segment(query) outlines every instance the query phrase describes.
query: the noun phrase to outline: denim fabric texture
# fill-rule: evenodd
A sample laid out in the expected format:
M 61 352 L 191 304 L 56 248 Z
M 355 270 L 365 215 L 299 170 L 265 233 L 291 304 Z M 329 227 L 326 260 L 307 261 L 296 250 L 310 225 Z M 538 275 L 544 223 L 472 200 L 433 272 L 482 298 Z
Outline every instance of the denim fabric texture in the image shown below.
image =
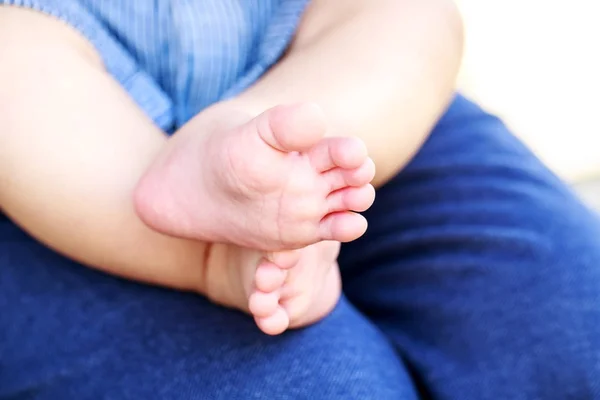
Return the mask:
M 600 399 L 600 221 L 587 207 L 492 115 L 458 94 L 421 150 L 404 170 L 378 191 L 375 205 L 365 213 L 370 223 L 366 236 L 342 247 L 340 258 L 345 294 L 332 314 L 312 327 L 271 338 L 259 332 L 249 316 L 213 305 L 200 296 L 151 287 L 115 278 L 84 267 L 43 247 L 0 213 L 0 399 L 112 399 L 304 399 L 577 400 Z M 97 49 L 111 74 L 155 123 L 169 133 L 210 104 L 238 93 L 256 81 L 283 55 L 308 1 L 298 0 L 139 0 L 0 0 L 0 4 L 28 7 L 58 17 L 82 33 Z

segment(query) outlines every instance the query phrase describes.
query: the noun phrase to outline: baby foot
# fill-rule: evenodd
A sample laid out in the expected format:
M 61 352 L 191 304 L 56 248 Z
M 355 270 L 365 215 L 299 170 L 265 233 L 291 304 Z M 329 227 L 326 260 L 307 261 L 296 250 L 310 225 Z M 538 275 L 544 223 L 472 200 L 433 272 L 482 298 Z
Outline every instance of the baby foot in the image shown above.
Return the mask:
M 278 335 L 290 328 L 299 328 L 315 323 L 330 313 L 337 303 L 341 294 L 341 280 L 336 260 L 338 255 L 340 246 L 339 242 L 321 242 L 296 251 L 266 254 L 261 252 L 230 245 L 216 245 L 211 258 L 219 261 L 208 263 L 204 275 L 206 279 L 204 294 L 216 303 L 240 309 L 253 315 L 257 325 L 265 334 Z
M 326 128 L 323 114 L 317 106 L 310 104 L 292 106 L 278 106 L 244 123 L 231 123 L 237 114 L 220 115 L 209 125 L 190 124 L 172 138 L 166 150 L 151 167 L 139 183 L 135 196 L 136 209 L 143 220 L 154 229 L 170 235 L 214 242 L 228 242 L 247 247 L 268 250 L 296 249 L 324 240 L 347 242 L 360 237 L 366 230 L 367 222 L 359 213 L 371 206 L 374 199 L 374 190 L 370 183 L 374 176 L 374 164 L 368 157 L 364 143 L 358 139 L 345 137 L 324 138 Z
M 336 261 L 340 246 L 339 242 L 321 242 L 296 251 L 295 258 L 286 253 L 273 254 L 269 259 L 262 259 L 256 270 L 253 283 L 248 302 L 248 309 L 255 319 L 256 324 L 264 333 L 272 335 L 280 334 L 289 328 L 299 328 L 315 323 L 330 313 L 337 303 L 341 294 L 341 281 L 339 269 Z

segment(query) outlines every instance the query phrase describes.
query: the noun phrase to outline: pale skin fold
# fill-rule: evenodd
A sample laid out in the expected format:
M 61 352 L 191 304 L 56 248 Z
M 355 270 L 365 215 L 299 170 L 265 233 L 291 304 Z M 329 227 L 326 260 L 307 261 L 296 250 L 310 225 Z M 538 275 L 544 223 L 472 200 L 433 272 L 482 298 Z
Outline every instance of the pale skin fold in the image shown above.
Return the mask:
M 263 275 L 272 280 L 267 264 L 262 275 L 252 269 L 239 273 L 239 264 L 257 264 L 265 254 L 228 244 L 212 244 L 160 234 L 143 223 L 133 200 L 138 183 L 150 166 L 163 155 L 171 142 L 142 112 L 107 73 L 93 47 L 67 25 L 35 12 L 9 7 L 0 7 L 0 36 L 12 39 L 0 42 L 0 209 L 42 243 L 85 265 L 127 278 L 202 294 L 219 303 L 247 311 L 253 308 L 253 289 Z M 322 109 L 327 125 L 326 136 L 351 136 L 362 139 L 377 170 L 372 184 L 379 187 L 399 171 L 418 149 L 451 99 L 462 53 L 462 22 L 453 2 L 445 0 L 363 1 L 315 0 L 309 5 L 287 54 L 259 82 L 233 100 L 217 104 L 194 118 L 174 136 L 201 135 L 208 125 L 228 125 L 231 121 L 213 121 L 231 115 L 256 116 L 278 104 L 315 103 Z M 311 268 L 284 271 L 281 279 L 301 275 L 315 279 L 307 270 L 323 279 L 329 298 L 313 294 L 310 301 L 324 305 L 314 315 L 302 313 L 310 304 L 306 301 L 294 311 L 287 307 L 287 326 L 303 326 L 327 314 L 339 297 L 339 272 L 334 264 L 339 244 L 334 241 L 312 245 L 293 256 L 291 265 L 287 253 L 267 255 L 272 261 L 290 266 L 300 260 Z M 252 310 L 260 328 L 267 333 L 279 333 L 281 329 Z

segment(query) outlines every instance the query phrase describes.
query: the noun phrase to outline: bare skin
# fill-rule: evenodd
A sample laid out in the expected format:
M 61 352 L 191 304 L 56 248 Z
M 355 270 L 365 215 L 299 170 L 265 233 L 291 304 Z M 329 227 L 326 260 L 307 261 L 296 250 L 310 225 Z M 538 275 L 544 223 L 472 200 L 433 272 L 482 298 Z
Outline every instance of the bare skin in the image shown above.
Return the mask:
M 92 48 L 75 33 L 58 21 L 34 12 L 13 8 L 0 8 L 0 33 L 18 34 L 14 41 L 0 43 L 0 84 L 4 89 L 0 94 L 0 103 L 6 112 L 0 114 L 0 208 L 14 221 L 48 246 L 84 264 L 116 275 L 206 295 L 215 302 L 247 312 L 255 317 L 258 327 L 268 334 L 279 334 L 290 327 L 298 328 L 319 320 L 335 306 L 340 294 L 340 281 L 336 261 L 339 243 L 327 241 L 290 253 L 267 253 L 230 244 L 213 244 L 168 236 L 152 230 L 137 217 L 132 200 L 135 187 L 146 169 L 168 143 L 169 139 L 151 123 L 104 70 Z M 221 125 L 215 117 L 210 125 Z
M 205 293 L 210 298 L 217 303 L 244 310 L 254 316 L 257 326 L 264 332 L 271 335 L 279 334 L 290 328 L 297 328 L 309 325 L 321 319 L 333 309 L 341 295 L 341 281 L 336 260 L 340 247 L 340 242 L 323 241 L 299 250 L 288 252 L 266 253 L 229 245 L 214 245 L 206 270 L 206 281 L 210 283 Z M 249 268 L 239 268 L 245 264 Z
M 348 242 L 360 237 L 367 229 L 367 221 L 357 213 L 367 210 L 374 201 L 375 192 L 370 183 L 375 173 L 374 163 L 368 156 L 364 143 L 359 139 L 347 137 L 325 138 L 326 128 L 325 117 L 318 106 L 311 104 L 274 107 L 253 119 L 248 114 L 236 115 L 232 109 L 223 115 L 206 111 L 200 118 L 209 121 L 205 124 L 196 122 L 178 132 L 141 180 L 135 194 L 136 206 L 141 218 L 152 228 L 170 235 L 212 242 L 232 243 L 249 248 L 276 251 L 301 248 L 325 240 Z
M 94 49 L 74 31 L 50 17 L 15 8 L 0 6 L 0 35 L 14 39 L 0 42 L 0 141 L 0 209 L 42 242 L 74 260 L 106 272 L 141 281 L 209 295 L 214 301 L 247 311 L 258 303 L 250 282 L 263 280 L 261 259 L 266 256 L 284 264 L 274 256 L 221 243 L 216 245 L 162 235 L 144 224 L 136 214 L 132 200 L 136 186 L 148 167 L 172 150 L 168 139 L 150 122 L 105 71 Z M 257 84 L 236 98 L 212 107 L 212 115 L 246 115 L 238 120 L 238 127 L 279 104 L 318 103 L 327 117 L 326 137 L 353 136 L 361 138 L 377 168 L 374 184 L 378 187 L 397 172 L 414 154 L 452 96 L 462 45 L 460 18 L 449 0 L 417 0 L 369 2 L 349 0 L 341 7 L 335 1 L 313 0 L 286 56 Z M 322 261 L 294 264 L 304 273 L 292 274 L 287 263 L 278 267 L 290 274 L 282 285 L 295 286 L 295 276 L 322 276 L 324 287 L 337 287 L 340 278 L 324 272 L 336 267 L 328 260 L 333 251 L 315 252 Z M 324 316 L 337 300 L 323 300 L 298 278 L 298 294 L 303 290 L 321 304 L 322 313 L 303 318 L 288 315 L 264 329 L 273 333 L 289 319 L 289 326 L 302 326 Z M 247 267 L 239 266 L 239 274 L 211 273 L 235 259 L 254 260 Z M 206 123 L 203 112 L 184 129 L 202 135 L 206 129 L 193 129 Z M 213 119 L 210 125 L 225 126 L 224 122 Z M 310 246 L 305 249 L 307 261 L 312 251 Z M 334 248 L 336 243 L 322 244 Z
M 460 22 L 451 17 L 456 10 L 450 2 L 383 1 L 371 6 L 359 1 L 349 1 L 342 13 L 337 3 L 322 0 L 311 3 L 288 55 L 260 81 L 240 96 L 199 115 L 178 133 L 179 139 L 171 142 L 164 159 L 159 157 L 144 177 L 136 195 L 138 215 L 154 229 L 170 235 L 213 241 L 229 241 L 249 247 L 271 250 L 297 248 L 322 240 L 350 241 L 365 233 L 366 221 L 350 211 L 363 211 L 370 206 L 374 195 L 370 182 L 381 185 L 408 161 L 450 99 L 460 57 L 462 32 Z M 211 114 L 231 117 L 241 114 L 243 120 L 258 114 L 256 119 L 232 130 L 222 129 L 209 154 L 199 154 L 198 131 L 206 132 L 205 118 Z M 269 109 L 279 104 L 316 99 L 330 119 L 326 133 L 317 110 L 281 108 Z M 207 191 L 200 171 L 211 169 L 199 167 L 197 160 L 207 160 L 224 172 L 235 170 L 233 179 L 213 170 L 211 176 L 220 176 L 219 183 Z M 266 315 L 272 310 L 255 301 L 250 309 L 254 315 L 268 316 L 273 326 L 285 326 L 285 317 L 282 312 Z M 220 198 L 219 208 L 206 207 L 212 200 L 197 195 L 228 193 L 231 197 L 215 195 L 213 201 Z M 445 32 L 452 40 L 444 42 L 431 41 L 432 32 Z M 377 67 L 376 80 L 370 79 L 363 72 L 372 70 L 374 63 Z M 225 148 L 230 149 L 234 162 L 226 163 Z M 372 48 L 373 41 L 387 50 L 385 54 Z M 378 172 L 366 157 L 367 151 L 373 156 Z M 355 136 L 352 141 L 341 139 L 338 135 Z M 238 212 L 227 206 L 234 199 Z M 439 68 L 440 59 L 448 62 L 444 69 Z M 317 142 L 324 134 L 332 138 Z M 326 23 L 336 20 L 333 30 Z M 361 151 L 362 143 L 356 139 L 364 140 L 366 149 Z M 361 34 L 366 31 L 373 32 L 373 36 Z M 274 213 L 268 218 L 265 209 Z M 258 231 L 260 239 L 250 233 Z
M 324 138 L 325 122 L 321 110 L 311 103 L 292 106 L 281 106 L 267 111 L 256 118 L 236 114 L 213 115 L 210 110 L 197 117 L 209 120 L 203 125 L 196 120 L 192 125 L 194 130 L 182 129 L 141 180 L 135 192 L 137 212 L 149 226 L 172 235 L 241 246 L 224 246 L 232 254 L 210 259 L 206 266 L 206 294 L 216 302 L 246 310 L 254 316 L 258 327 L 267 334 L 279 334 L 289 328 L 305 326 L 327 315 L 336 303 L 341 291 L 341 284 L 336 260 L 340 242 L 354 240 L 366 231 L 365 218 L 351 211 L 366 211 L 374 201 L 375 191 L 369 183 L 375 175 L 374 163 L 368 158 L 363 142 L 355 138 Z M 222 273 L 222 264 L 233 266 L 226 275 Z M 273 249 L 279 252 L 267 253 L 248 249 Z M 197 129 L 203 126 L 203 134 L 198 136 Z M 300 249 L 292 252 L 280 252 L 284 249 Z M 237 294 L 226 289 L 238 287 Z

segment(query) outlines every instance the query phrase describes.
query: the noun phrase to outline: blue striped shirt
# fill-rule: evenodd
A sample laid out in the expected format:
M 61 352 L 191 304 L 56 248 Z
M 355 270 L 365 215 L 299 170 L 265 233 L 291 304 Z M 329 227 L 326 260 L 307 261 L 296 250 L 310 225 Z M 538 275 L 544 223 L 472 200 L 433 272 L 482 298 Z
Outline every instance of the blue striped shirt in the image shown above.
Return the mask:
M 5 4 L 32 8 L 63 20 L 84 35 L 96 48 L 103 60 L 107 70 L 132 97 L 148 116 L 165 131 L 171 132 L 209 105 L 240 92 L 260 78 L 281 56 L 290 42 L 308 0 L 0 0 L 0 4 Z

